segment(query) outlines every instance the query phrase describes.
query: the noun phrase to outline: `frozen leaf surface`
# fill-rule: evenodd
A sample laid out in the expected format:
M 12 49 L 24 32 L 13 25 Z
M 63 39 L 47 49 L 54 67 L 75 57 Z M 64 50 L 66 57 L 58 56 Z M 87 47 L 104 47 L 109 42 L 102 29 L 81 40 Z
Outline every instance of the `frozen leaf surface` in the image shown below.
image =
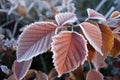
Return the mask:
M 95 19 L 106 20 L 104 16 L 101 14 L 92 9 L 88 8 L 87 10 L 88 16 L 88 18 L 93 19 Z
M 96 51 L 97 51 L 102 55 L 103 55 L 102 50 L 101 52 L 102 42 L 102 35 L 100 29 L 99 30 L 98 26 L 92 24 L 87 22 L 84 22 L 80 24 L 80 28 L 82 29 L 83 33 L 89 42 L 93 47 L 93 49 L 94 47 Z
M 68 23 L 72 23 L 76 21 L 77 19 L 76 15 L 73 13 L 68 12 L 64 13 L 60 13 L 55 16 L 56 21 L 59 26 L 64 27 L 62 26 Z
M 19 80 L 23 79 L 23 78 L 26 74 L 30 67 L 32 62 L 32 60 L 28 60 L 28 61 L 19 62 L 15 61 L 14 64 L 14 74 L 17 80 Z
M 87 58 L 88 52 L 87 47 L 86 43 L 87 45 L 86 41 L 82 35 L 75 32 L 65 31 L 63 32 L 60 33 L 60 34 L 53 37 L 52 48 L 53 54 L 54 52 L 53 58 L 54 60 L 53 61 L 59 77 L 63 74 L 74 70 L 78 67 L 79 67 L 81 63 L 82 65 Z
M 29 25 L 20 36 L 19 39 L 18 44 L 17 57 L 17 61 L 22 62 L 20 61 L 25 61 L 31 59 L 36 56 L 42 53 L 47 51 L 51 47 L 50 44 L 52 40 L 52 38 L 51 38 L 55 33 L 56 25 L 54 23 L 44 22 L 36 22 L 36 23 Z
M 104 80 L 104 78 L 102 74 L 98 71 L 95 70 L 91 70 L 87 73 L 86 80 Z

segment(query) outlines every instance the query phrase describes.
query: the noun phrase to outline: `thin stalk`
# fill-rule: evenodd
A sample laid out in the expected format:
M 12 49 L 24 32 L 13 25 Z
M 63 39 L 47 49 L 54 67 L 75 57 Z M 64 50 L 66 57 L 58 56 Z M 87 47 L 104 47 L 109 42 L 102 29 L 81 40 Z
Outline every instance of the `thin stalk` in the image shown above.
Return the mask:
M 46 74 L 47 73 L 48 73 L 46 65 L 44 59 L 42 55 L 40 55 L 40 59 L 44 70 Z
M 96 8 L 95 11 L 98 11 L 107 0 L 102 0 Z
M 9 21 L 1 25 L 0 27 L 2 27 L 2 28 L 11 23 L 15 21 L 16 20 L 12 20 L 10 21 Z
M 74 31 L 73 25 L 71 28 L 71 31 Z
M 111 7 L 109 11 L 106 13 L 105 18 L 108 18 L 110 14 L 114 11 L 115 8 L 113 7 Z
M 10 30 L 9 29 L 5 29 L 7 33 L 11 40 L 12 38 L 13 40 L 13 36 Z
M 91 64 L 92 63 L 88 62 L 90 70 L 92 70 Z
M 17 26 L 19 22 L 20 21 L 25 17 L 21 16 L 16 22 L 14 26 L 13 35 L 14 38 L 16 32 Z M 34 4 L 34 1 L 29 7 L 27 11 L 27 13 L 31 10 Z

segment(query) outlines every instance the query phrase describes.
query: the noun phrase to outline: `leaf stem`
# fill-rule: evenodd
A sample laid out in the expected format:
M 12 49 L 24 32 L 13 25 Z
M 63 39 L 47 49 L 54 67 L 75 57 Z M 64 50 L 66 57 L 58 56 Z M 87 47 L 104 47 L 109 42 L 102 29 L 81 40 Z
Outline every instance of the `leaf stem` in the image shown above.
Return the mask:
M 91 64 L 92 63 L 88 62 L 90 70 L 92 70 Z
M 43 69 L 45 73 L 48 73 L 46 65 L 42 55 L 40 55 L 40 59 L 43 67 Z

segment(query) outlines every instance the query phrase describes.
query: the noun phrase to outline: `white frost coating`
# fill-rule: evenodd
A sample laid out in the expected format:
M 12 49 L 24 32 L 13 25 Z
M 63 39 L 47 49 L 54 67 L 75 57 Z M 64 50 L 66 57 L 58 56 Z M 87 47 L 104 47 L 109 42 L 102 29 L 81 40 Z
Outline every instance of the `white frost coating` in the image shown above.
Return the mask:
M 54 65 L 56 70 L 57 70 L 58 73 L 58 77 L 60 77 L 60 76 L 66 73 L 68 73 L 75 70 L 76 68 L 80 66 L 81 63 L 83 65 L 85 61 L 86 60 L 87 60 L 88 53 L 87 44 L 87 40 L 83 37 L 84 36 L 76 32 L 67 31 L 63 31 L 62 33 L 61 31 L 59 35 L 58 35 L 52 37 L 53 41 L 51 44 L 52 48 L 51 50 L 53 51 L 54 55 L 52 56 Z M 62 73 L 63 74 L 61 74 L 57 68 L 58 68 L 57 64 L 59 63 L 56 64 L 56 60 L 54 59 L 57 55 L 56 51 L 53 49 L 58 46 L 54 46 L 54 44 L 52 43 L 56 42 L 54 38 L 56 38 L 60 37 L 60 34 L 65 34 L 63 33 L 75 33 L 76 35 L 81 37 L 81 40 L 82 38 L 84 42 L 85 40 L 84 44 L 85 42 L 84 47 L 85 45 L 85 50 L 86 52 L 84 57 L 85 57 L 82 61 L 80 60 L 75 67 L 72 68 L 72 69 Z M 67 65 L 67 64 L 66 63 L 66 65 Z
M 60 26 L 64 25 L 68 23 L 72 23 L 76 21 L 77 19 L 76 15 L 74 13 L 66 12 L 64 13 L 60 13 L 55 16 L 55 19 L 58 25 Z
M 90 19 L 97 19 L 101 20 L 106 21 L 105 17 L 101 14 L 97 12 L 92 9 L 88 8 L 87 11 L 89 20 Z M 96 16 L 91 17 L 93 16 L 91 16 L 90 11 L 91 11 L 96 14 L 99 14 Z
M 10 73 L 10 69 L 8 69 L 8 67 L 4 65 L 1 65 L 1 67 L 0 65 L 1 69 L 4 73 L 8 75 Z
M 52 41 L 51 37 L 55 34 L 55 30 L 53 29 L 56 29 L 56 24 L 55 24 L 51 22 L 35 22 L 33 25 L 33 23 L 27 26 L 24 31 L 20 36 L 18 40 L 18 44 L 19 43 L 18 45 L 17 52 L 17 61 L 20 62 L 29 60 L 38 55 L 45 52 L 49 49 L 50 49 L 51 45 L 50 47 L 51 40 Z M 36 27 L 36 25 L 42 27 L 46 27 L 46 29 L 48 24 L 48 31 L 50 32 L 46 33 L 45 30 L 43 34 L 41 34 L 41 35 L 45 35 L 43 37 L 39 37 L 41 38 L 39 39 L 35 42 L 34 43 L 32 46 L 25 46 L 30 48 L 26 50 L 23 49 L 23 52 L 25 53 L 22 53 L 20 52 L 22 47 L 24 47 L 24 45 L 23 43 L 27 44 L 27 40 L 29 42 L 30 42 L 32 41 L 29 41 L 29 37 L 28 40 L 26 39 L 25 38 L 26 43 L 23 41 L 21 41 L 23 37 L 24 38 L 26 35 L 28 30 L 29 32 L 29 28 L 31 31 L 31 26 L 33 29 L 35 25 Z M 40 34 L 36 33 L 36 36 Z M 19 45 L 23 45 L 23 46 L 18 47 L 20 46 Z M 43 25 L 43 26 L 40 25 L 44 24 Z M 49 25 L 50 23 L 50 27 Z M 20 51 L 19 49 L 20 47 Z M 38 27 L 37 28 L 38 30 Z
M 20 62 L 20 63 L 16 61 L 14 62 L 14 66 L 15 70 L 14 69 L 14 75 L 17 80 L 22 80 L 27 73 L 27 72 L 29 69 L 31 65 L 32 61 L 33 60 L 27 60 L 29 61 Z M 21 67 L 21 62 L 23 66 L 22 66 L 20 71 L 22 72 L 19 72 L 19 73 L 20 74 L 16 74 L 18 73 L 16 70 L 18 70 L 19 64 Z M 17 66 L 17 67 L 16 68 L 16 66 Z
M 36 42 L 33 46 L 29 48 L 25 53 L 24 55 L 17 59 L 18 62 L 26 61 L 32 59 L 33 57 L 35 57 L 40 54 L 46 52 L 50 48 L 50 44 L 51 42 L 49 44 L 47 44 L 47 46 L 45 46 L 46 44 L 44 44 L 44 43 L 46 43 L 44 39 L 42 39 Z M 43 45 L 39 45 L 43 43 Z M 47 37 L 46 37 L 47 38 Z M 47 47 L 47 48 L 46 48 Z
M 101 50 L 102 45 L 101 46 L 100 48 L 96 45 L 92 39 L 88 36 L 90 34 L 87 34 L 81 24 L 80 23 L 80 28 L 81 28 L 85 36 L 88 40 L 89 42 L 95 49 L 97 51 L 103 56 L 103 54 Z M 100 43 L 102 44 L 102 42 Z M 102 37 L 102 36 L 101 35 L 101 37 Z

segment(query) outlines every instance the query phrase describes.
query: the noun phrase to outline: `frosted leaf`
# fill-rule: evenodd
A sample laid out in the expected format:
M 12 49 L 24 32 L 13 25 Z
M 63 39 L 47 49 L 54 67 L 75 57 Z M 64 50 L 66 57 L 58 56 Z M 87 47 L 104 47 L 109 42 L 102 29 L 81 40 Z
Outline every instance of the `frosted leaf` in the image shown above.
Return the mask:
M 18 41 L 17 56 L 17 61 L 22 62 L 20 61 L 25 61 L 31 59 L 36 56 L 45 52 L 51 47 L 50 44 L 52 42 L 52 38 L 51 38 L 55 33 L 56 25 L 54 23 L 46 22 L 38 22 L 34 23 L 28 26 L 20 36 Z
M 58 73 L 59 78 L 62 74 L 67 73 L 74 70 L 78 67 L 79 67 L 81 63 L 82 65 L 87 58 L 88 53 L 87 47 L 86 43 L 87 45 L 87 43 L 83 36 L 82 35 L 75 32 L 65 31 L 61 32 L 60 34 L 53 37 L 52 48 L 53 53 L 54 53 L 53 57 L 53 61 L 56 69 Z

